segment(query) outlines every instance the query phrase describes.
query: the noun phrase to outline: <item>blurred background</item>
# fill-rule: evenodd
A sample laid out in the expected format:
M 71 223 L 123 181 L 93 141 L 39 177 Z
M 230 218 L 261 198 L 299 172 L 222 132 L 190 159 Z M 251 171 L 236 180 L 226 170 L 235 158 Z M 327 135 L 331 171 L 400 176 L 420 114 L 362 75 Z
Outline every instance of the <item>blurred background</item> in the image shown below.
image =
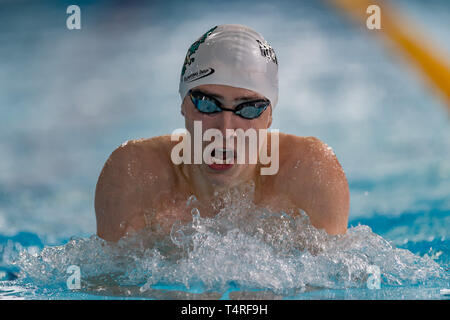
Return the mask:
M 7 240 L 32 238 L 36 244 L 60 244 L 73 236 L 88 236 L 96 232 L 94 205 L 95 185 L 104 163 L 114 149 L 127 140 L 170 134 L 174 129 L 184 127 L 178 91 L 179 76 L 186 52 L 191 43 L 213 26 L 228 23 L 245 24 L 260 32 L 275 50 L 279 64 L 280 95 L 272 127 L 291 134 L 317 137 L 333 148 L 348 177 L 351 194 L 350 225 L 367 224 L 376 232 L 398 245 L 406 244 L 444 242 L 443 250 L 447 250 L 450 226 L 450 119 L 445 100 L 433 91 L 420 72 L 382 43 L 379 31 L 370 31 L 363 25 L 356 24 L 328 1 L 214 1 L 193 0 L 186 1 L 0 1 L 0 243 L 6 247 Z M 396 9 L 409 18 L 426 38 L 437 45 L 446 58 L 450 58 L 450 2 L 443 0 L 395 0 Z M 67 6 L 77 4 L 81 9 L 81 30 L 67 30 Z

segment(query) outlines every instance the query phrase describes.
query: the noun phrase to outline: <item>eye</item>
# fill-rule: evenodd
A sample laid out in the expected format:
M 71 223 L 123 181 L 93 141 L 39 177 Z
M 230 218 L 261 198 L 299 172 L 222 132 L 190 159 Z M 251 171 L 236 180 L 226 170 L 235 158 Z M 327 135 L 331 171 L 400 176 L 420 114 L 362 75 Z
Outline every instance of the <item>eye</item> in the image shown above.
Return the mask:
M 222 111 L 215 100 L 215 99 L 206 95 L 201 92 L 197 91 L 197 92 L 193 91 L 195 92 L 191 92 L 192 101 L 195 106 L 200 112 L 210 114 L 216 113 Z
M 258 117 L 260 113 L 260 110 L 257 108 L 253 106 L 245 106 L 240 110 L 238 111 L 240 115 L 246 118 L 248 118 L 250 119 Z
M 197 103 L 196 104 L 199 111 L 207 113 L 211 113 L 220 111 L 220 110 L 214 102 L 208 99 L 203 99 L 201 100 L 196 100 Z
M 243 117 L 247 119 L 251 119 L 258 118 L 265 110 L 270 103 L 269 101 L 265 100 L 261 100 L 259 101 L 255 101 L 246 103 L 241 105 L 236 113 Z

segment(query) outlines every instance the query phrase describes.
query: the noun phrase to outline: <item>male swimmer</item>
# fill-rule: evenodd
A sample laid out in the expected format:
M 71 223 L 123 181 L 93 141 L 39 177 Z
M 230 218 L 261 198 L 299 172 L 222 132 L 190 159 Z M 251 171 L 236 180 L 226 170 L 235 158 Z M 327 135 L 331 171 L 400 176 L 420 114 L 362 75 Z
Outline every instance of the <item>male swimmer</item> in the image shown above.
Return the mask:
M 186 136 L 189 140 L 181 152 L 185 162 L 174 161 L 174 149 L 180 142 L 169 135 L 130 141 L 114 150 L 104 165 L 96 186 L 95 205 L 98 236 L 109 241 L 115 241 L 128 234 L 156 225 L 167 233 L 175 221 L 186 223 L 192 220 L 192 215 L 186 204 L 192 195 L 197 199 L 196 206 L 203 217 L 213 217 L 221 209 L 212 203 L 225 191 L 251 183 L 254 187 L 253 204 L 272 210 L 294 213 L 300 208 L 308 215 L 312 225 L 331 234 L 344 234 L 347 229 L 350 198 L 348 184 L 343 170 L 331 148 L 316 138 L 279 133 L 274 141 L 273 133 L 258 138 L 257 162 L 250 161 L 251 148 L 244 150 L 243 162 L 237 161 L 236 132 L 240 130 L 245 132 L 267 130 L 271 125 L 273 112 L 278 100 L 278 62 L 274 51 L 261 35 L 247 26 L 226 24 L 213 27 L 195 41 L 188 50 L 181 72 L 179 91 L 182 100 L 181 113 L 185 117 Z M 208 149 L 207 140 L 201 140 L 201 145 L 196 144 L 195 135 L 199 133 L 203 134 L 214 129 L 216 139 L 222 140 L 224 147 Z M 261 169 L 266 168 L 271 164 L 262 164 L 260 157 L 262 151 L 273 158 L 277 152 L 276 173 L 263 174 Z M 193 161 L 199 154 L 202 161 Z M 243 147 L 250 147 L 246 139 Z

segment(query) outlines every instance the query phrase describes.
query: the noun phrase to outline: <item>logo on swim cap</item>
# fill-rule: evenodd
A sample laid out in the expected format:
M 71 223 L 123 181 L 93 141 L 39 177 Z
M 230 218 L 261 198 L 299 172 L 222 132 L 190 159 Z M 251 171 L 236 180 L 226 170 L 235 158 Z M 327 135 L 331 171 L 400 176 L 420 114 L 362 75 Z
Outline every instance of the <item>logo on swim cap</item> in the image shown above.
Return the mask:
M 215 70 L 212 68 L 208 68 L 206 69 L 200 69 L 200 70 L 190 74 L 190 75 L 184 77 L 183 80 L 188 83 L 202 78 L 207 76 L 213 74 Z
M 274 63 L 278 65 L 277 59 L 274 51 L 272 47 L 266 42 L 264 42 L 264 43 L 257 39 L 256 41 L 258 42 L 260 49 L 262 57 L 263 56 L 274 62 Z
M 181 76 L 184 76 L 186 70 L 186 66 L 191 64 L 191 63 L 195 61 L 195 58 L 191 56 L 196 52 L 199 47 L 201 43 L 203 43 L 206 39 L 217 27 L 217 25 L 209 30 L 198 39 L 198 40 L 194 42 L 188 50 L 183 66 L 181 74 Z

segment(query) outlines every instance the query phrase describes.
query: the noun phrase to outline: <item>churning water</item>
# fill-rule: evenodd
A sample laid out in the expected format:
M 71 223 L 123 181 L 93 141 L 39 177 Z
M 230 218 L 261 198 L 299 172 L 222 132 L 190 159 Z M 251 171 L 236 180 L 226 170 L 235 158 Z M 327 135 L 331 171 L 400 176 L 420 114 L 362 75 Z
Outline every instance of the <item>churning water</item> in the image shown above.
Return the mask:
M 68 31 L 65 24 L 67 6 L 62 2 L 4 2 L 0 13 L 0 298 L 46 299 L 51 298 L 227 298 L 374 299 L 441 299 L 440 289 L 449 288 L 450 248 L 450 127 L 446 110 L 407 66 L 390 56 L 369 32 L 355 28 L 323 1 L 205 1 L 201 0 L 139 3 L 127 5 L 81 0 L 82 30 Z M 193 211 L 193 223 L 174 225 L 170 234 L 163 234 L 156 225 L 111 245 L 91 234 L 95 234 L 94 194 L 97 178 L 108 155 L 123 141 L 166 134 L 185 125 L 179 111 L 178 81 L 182 63 L 188 46 L 212 26 L 223 23 L 244 23 L 263 34 L 276 51 L 280 70 L 280 97 L 272 127 L 286 133 L 317 137 L 332 147 L 344 169 L 350 186 L 351 202 L 348 233 L 342 236 L 331 236 L 312 227 L 303 212 L 272 212 L 254 206 L 249 199 L 251 192 L 223 195 L 224 209 L 213 219 L 195 210 L 195 198 L 187 203 Z M 449 52 L 448 40 L 450 13 L 448 1 L 398 0 L 396 4 L 423 27 L 422 31 Z M 80 290 L 67 289 L 68 269 L 71 265 L 80 266 Z M 381 288 L 376 290 L 378 270 Z
M 160 227 L 152 226 L 122 239 L 117 243 L 110 244 L 97 237 L 72 239 L 65 245 L 45 248 L 39 252 L 20 251 L 15 263 L 25 275 L 24 280 L 35 287 L 38 296 L 43 288 L 56 296 L 67 292 L 68 266 L 75 265 L 80 267 L 81 283 L 81 292 L 97 295 L 164 298 L 177 297 L 214 298 L 229 297 L 230 292 L 237 291 L 241 294 L 252 292 L 255 297 L 263 292 L 268 298 L 294 297 L 299 294 L 317 290 L 355 288 L 374 289 L 378 275 L 381 286 L 392 288 L 418 285 L 439 288 L 449 282 L 448 273 L 429 256 L 419 256 L 405 249 L 401 249 L 374 233 L 368 226 L 362 225 L 350 228 L 346 234 L 334 236 L 312 227 L 305 212 L 272 212 L 255 206 L 251 200 L 253 187 L 250 183 L 244 191 L 235 189 L 218 196 L 217 201 L 226 206 L 214 218 L 204 218 L 195 206 L 195 196 L 189 199 L 187 205 L 192 207 L 193 221 L 187 224 L 175 223 L 170 233 L 165 235 Z

